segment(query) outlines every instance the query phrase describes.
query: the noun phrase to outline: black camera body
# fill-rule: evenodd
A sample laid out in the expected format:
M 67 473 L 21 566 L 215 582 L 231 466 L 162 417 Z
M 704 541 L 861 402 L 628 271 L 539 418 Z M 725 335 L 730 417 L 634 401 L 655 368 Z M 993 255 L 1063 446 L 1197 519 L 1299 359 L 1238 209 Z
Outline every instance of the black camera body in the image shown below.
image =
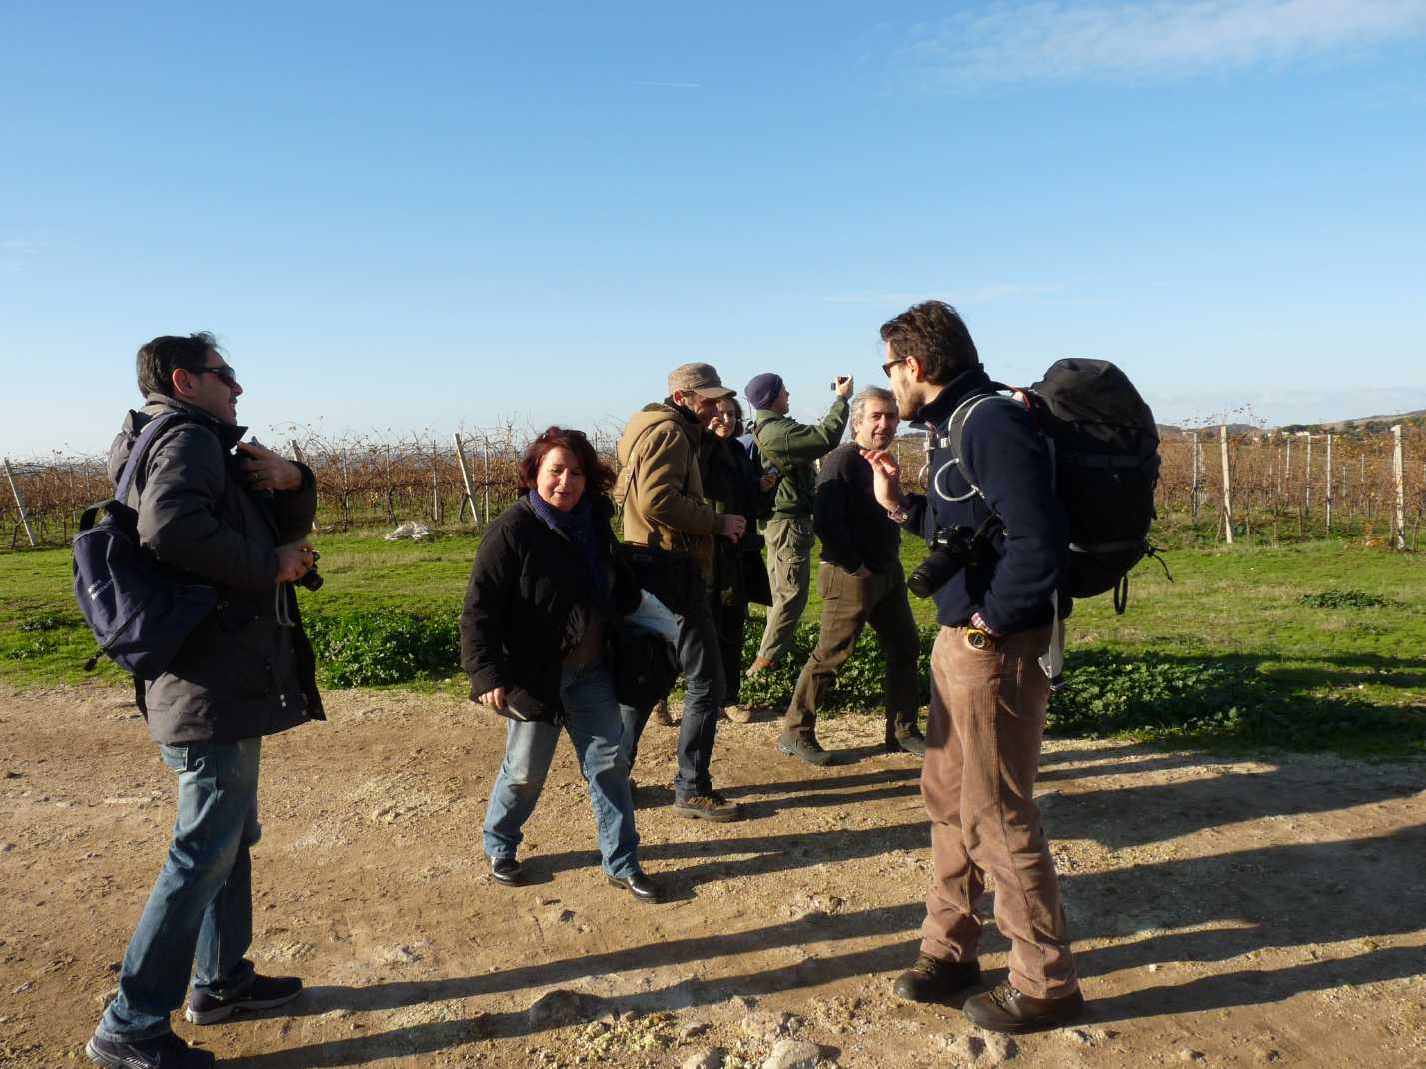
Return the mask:
M 987 563 L 994 556 L 994 549 L 984 529 L 974 530 L 968 527 L 939 529 L 929 543 L 931 552 L 907 578 L 907 586 L 911 593 L 920 598 L 929 597 L 968 564 Z
M 301 577 L 296 582 L 312 593 L 321 589 L 324 583 L 324 579 L 319 573 L 317 569 L 314 565 Z

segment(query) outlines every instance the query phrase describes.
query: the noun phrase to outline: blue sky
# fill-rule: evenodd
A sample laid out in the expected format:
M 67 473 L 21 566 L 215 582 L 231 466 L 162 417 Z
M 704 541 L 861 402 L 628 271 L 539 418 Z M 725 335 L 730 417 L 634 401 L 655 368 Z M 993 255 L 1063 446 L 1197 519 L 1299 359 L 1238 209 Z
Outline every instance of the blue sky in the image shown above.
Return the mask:
M 1101 356 L 1124 366 L 1164 421 L 1203 420 L 1246 404 L 1271 423 L 1426 408 L 1426 0 L 1034 0 L 968 4 L 490 4 L 80 5 L 0 2 L 0 453 L 101 450 L 136 399 L 131 354 L 154 334 L 215 330 L 248 390 L 239 412 L 261 437 L 292 421 L 331 433 L 449 431 L 504 421 L 613 425 L 662 392 L 666 371 L 685 360 L 710 360 L 735 387 L 769 368 L 785 375 L 796 415 L 817 415 L 834 371 L 878 380 L 877 325 L 920 298 L 941 297 L 960 307 L 993 374 L 1025 383 L 1060 355 Z

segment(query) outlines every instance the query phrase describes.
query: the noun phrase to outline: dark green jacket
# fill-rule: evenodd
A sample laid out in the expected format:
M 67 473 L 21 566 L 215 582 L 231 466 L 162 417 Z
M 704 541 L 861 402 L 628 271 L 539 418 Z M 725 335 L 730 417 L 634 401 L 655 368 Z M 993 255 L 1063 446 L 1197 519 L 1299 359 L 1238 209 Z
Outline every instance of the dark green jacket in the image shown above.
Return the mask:
M 847 400 L 837 396 L 820 425 L 808 425 L 768 410 L 757 410 L 755 417 L 754 437 L 765 465 L 775 465 L 781 473 L 771 519 L 810 519 L 813 513 L 816 474 L 813 463 L 837 446 L 847 424 L 849 409 Z

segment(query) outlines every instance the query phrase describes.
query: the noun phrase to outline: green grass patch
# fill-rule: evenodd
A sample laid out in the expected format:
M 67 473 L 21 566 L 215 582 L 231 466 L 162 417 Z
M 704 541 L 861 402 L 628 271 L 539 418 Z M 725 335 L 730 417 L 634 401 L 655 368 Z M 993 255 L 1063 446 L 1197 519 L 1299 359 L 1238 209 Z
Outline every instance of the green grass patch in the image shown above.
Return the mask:
M 1182 546 L 1168 553 L 1173 583 L 1150 561 L 1134 571 L 1128 614 L 1116 616 L 1107 597 L 1078 603 L 1070 622 L 1069 687 L 1054 699 L 1049 729 L 1056 732 L 1388 755 L 1426 754 L 1426 558 L 1341 541 L 1275 546 Z M 316 593 L 300 592 L 327 686 L 441 686 L 459 690 L 456 624 L 477 542 L 472 535 L 447 535 L 429 543 L 388 543 L 372 537 L 323 536 L 318 540 L 326 586 Z M 127 678 L 107 662 L 87 676 L 81 666 L 95 648 L 73 601 L 67 549 L 0 554 L 0 680 L 25 688 L 96 679 L 119 684 Z M 876 708 L 881 702 L 883 666 L 874 636 L 868 631 L 839 677 L 828 708 Z M 745 685 L 744 700 L 783 705 L 814 639 L 821 606 L 815 584 L 792 655 L 773 671 Z M 913 610 L 922 629 L 922 689 L 935 616 L 930 602 L 912 599 Z M 908 573 L 925 554 L 919 539 L 909 539 L 902 556 Z M 746 657 L 750 660 L 762 618 L 750 623 Z

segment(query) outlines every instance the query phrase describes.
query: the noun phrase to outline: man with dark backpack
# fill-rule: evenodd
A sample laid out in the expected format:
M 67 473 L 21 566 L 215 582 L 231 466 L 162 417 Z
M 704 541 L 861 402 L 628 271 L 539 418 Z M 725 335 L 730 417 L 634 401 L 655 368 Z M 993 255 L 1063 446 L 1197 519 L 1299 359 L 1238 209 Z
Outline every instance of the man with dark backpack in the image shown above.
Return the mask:
M 86 1056 L 101 1066 L 131 1069 L 193 1069 L 214 1064 L 213 1054 L 187 1046 L 171 1029 L 170 1014 L 182 1004 L 192 978 L 185 1017 L 195 1024 L 214 1024 L 241 1010 L 277 1006 L 299 995 L 300 980 L 259 976 L 247 957 L 252 925 L 250 848 L 259 838 L 257 795 L 261 738 L 323 716 L 311 646 L 304 635 L 291 585 L 311 571 L 316 555 L 306 540 L 316 511 L 316 491 L 312 471 L 242 438 L 236 403 L 243 390 L 211 334 L 158 337 L 137 351 L 138 383 L 147 404 L 129 415 L 109 454 L 110 476 L 129 487 L 125 504 L 136 510 L 139 545 L 182 584 L 212 586 L 215 606 L 189 633 L 164 669 L 138 685 L 141 705 L 164 762 L 179 778 L 177 820 L 167 858 L 125 954 L 119 975 L 119 989 L 86 1047 Z M 132 452 L 149 422 L 167 417 L 158 435 L 150 435 L 130 480 L 122 479 Z
M 941 627 L 931 655 L 931 697 L 921 789 L 932 824 L 933 875 L 919 957 L 895 983 L 896 994 L 917 1001 L 942 1001 L 979 985 L 977 901 L 994 875 L 996 928 L 1010 941 L 1009 980 L 964 1002 L 965 1013 L 986 1029 L 1012 1033 L 1065 1024 L 1084 1012 L 1056 875 L 1033 795 L 1051 681 L 1040 664 L 1059 618 L 1070 610 L 1065 581 L 1069 525 L 1055 491 L 1050 447 L 1024 404 L 982 403 L 962 422 L 958 453 L 941 444 L 961 406 L 994 392 L 966 326 L 952 307 L 933 300 L 916 306 L 881 326 L 885 365 L 901 416 L 925 426 L 932 440 L 925 496 L 903 494 L 896 459 L 885 451 L 868 451 L 876 497 L 892 518 L 954 558 L 929 577 L 920 569 L 907 583 L 931 590 Z

